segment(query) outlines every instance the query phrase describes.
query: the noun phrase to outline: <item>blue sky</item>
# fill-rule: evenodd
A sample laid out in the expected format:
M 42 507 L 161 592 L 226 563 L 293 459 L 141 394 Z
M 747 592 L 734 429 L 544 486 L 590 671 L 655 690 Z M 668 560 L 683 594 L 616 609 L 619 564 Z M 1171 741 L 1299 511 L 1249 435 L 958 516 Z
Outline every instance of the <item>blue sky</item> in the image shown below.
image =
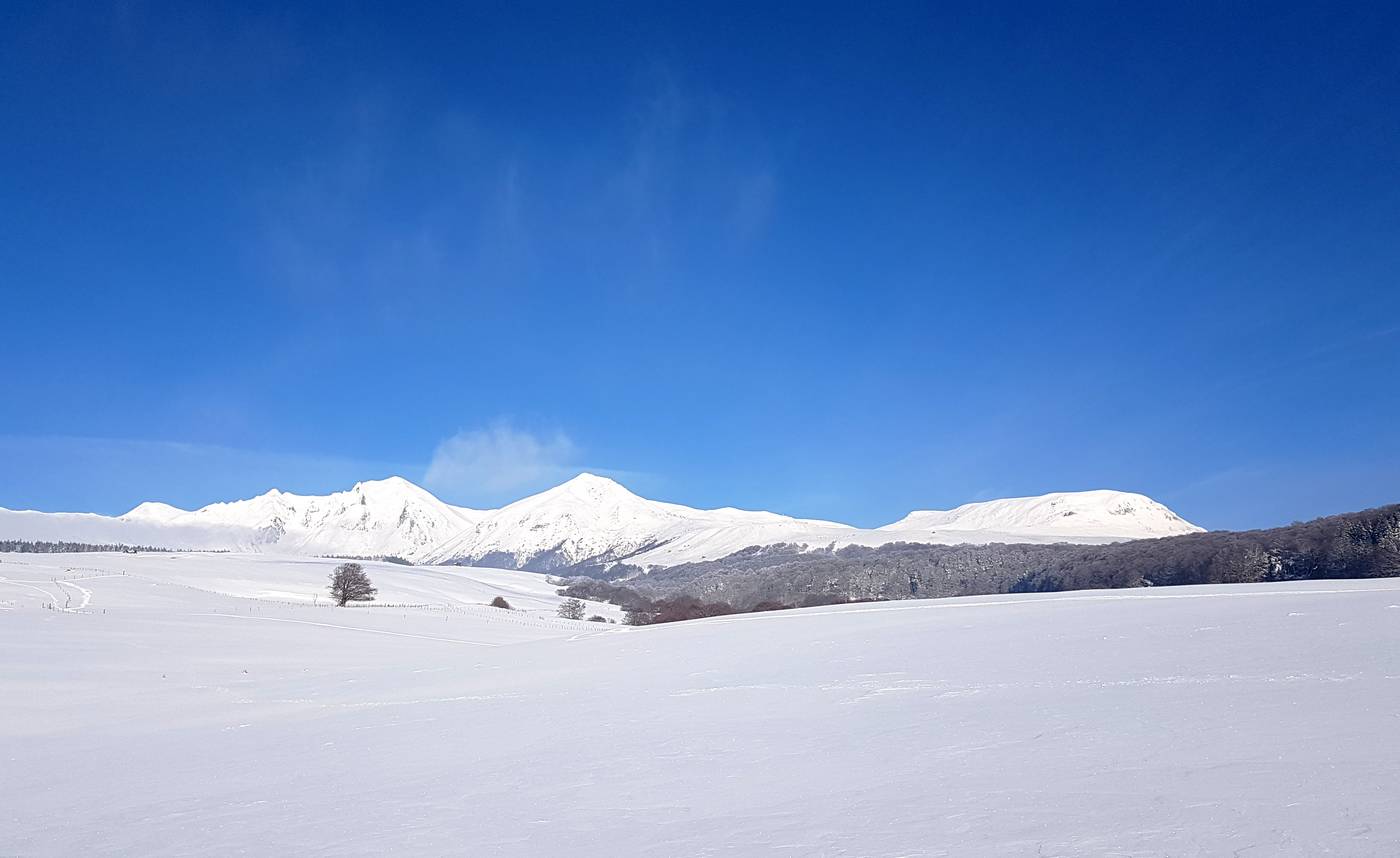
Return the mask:
M 1263 526 L 1400 500 L 1400 14 L 1393 5 L 1189 4 L 897 5 L 717 4 L 253 5 L 9 3 L 0 15 L 0 290 L 7 323 L 0 341 L 0 507 L 119 512 L 150 498 L 191 506 L 278 488 L 315 493 L 398 472 L 461 504 L 496 505 L 586 469 L 612 474 L 641 494 L 700 506 L 735 505 L 875 525 L 917 509 L 1054 490 L 1111 487 L 1148 493 L 1209 528 Z

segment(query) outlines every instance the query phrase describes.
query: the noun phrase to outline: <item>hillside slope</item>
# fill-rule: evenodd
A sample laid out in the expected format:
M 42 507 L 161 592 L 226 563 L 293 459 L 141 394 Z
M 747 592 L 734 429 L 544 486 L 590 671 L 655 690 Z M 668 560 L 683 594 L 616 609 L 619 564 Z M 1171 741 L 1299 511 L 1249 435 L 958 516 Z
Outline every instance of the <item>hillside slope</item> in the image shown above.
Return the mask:
M 941 545 L 906 542 L 876 547 L 851 546 L 835 551 L 814 551 L 782 545 L 750 549 L 713 561 L 676 565 L 614 585 L 582 576 L 573 580 L 569 592 L 637 604 L 636 595 L 649 600 L 690 597 L 747 610 L 760 603 L 795 605 L 868 599 L 908 599 L 1000 593 L 1322 579 L 1400 577 L 1400 504 L 1327 517 L 1267 530 L 1202 532 L 1108 544 L 1035 544 L 1025 543 Z

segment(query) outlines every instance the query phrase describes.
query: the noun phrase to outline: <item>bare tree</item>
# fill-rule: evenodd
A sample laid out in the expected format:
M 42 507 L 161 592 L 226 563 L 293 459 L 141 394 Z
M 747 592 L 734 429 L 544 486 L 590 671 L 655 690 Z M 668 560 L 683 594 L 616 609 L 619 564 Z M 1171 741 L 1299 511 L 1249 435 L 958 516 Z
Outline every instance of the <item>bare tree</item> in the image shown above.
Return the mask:
M 343 563 L 336 568 L 331 576 L 330 593 L 338 606 L 344 606 L 351 601 L 372 601 L 377 591 L 359 563 Z
M 558 611 L 558 616 L 562 618 L 574 620 L 582 620 L 585 615 L 585 605 L 581 600 L 574 598 L 569 598 L 560 604 Z

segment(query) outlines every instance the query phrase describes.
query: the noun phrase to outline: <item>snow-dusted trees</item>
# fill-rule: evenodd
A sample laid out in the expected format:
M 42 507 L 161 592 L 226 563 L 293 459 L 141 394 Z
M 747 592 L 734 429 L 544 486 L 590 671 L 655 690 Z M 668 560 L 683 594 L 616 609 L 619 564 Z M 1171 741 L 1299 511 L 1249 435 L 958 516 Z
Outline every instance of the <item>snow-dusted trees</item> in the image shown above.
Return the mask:
M 377 591 L 360 564 L 351 562 L 338 565 L 331 576 L 330 593 L 338 606 L 344 606 L 351 601 L 372 601 Z
M 851 546 L 834 551 L 782 545 L 749 548 L 721 559 L 667 567 L 622 584 L 573 577 L 563 594 L 621 605 L 628 613 L 628 622 L 656 622 L 712 615 L 719 601 L 742 611 L 875 600 L 930 598 L 1012 592 L 1040 592 L 1131 587 L 1400 576 L 1400 504 L 1266 530 L 1242 532 L 1215 531 L 1102 545 L 1038 544 L 938 545 L 895 543 L 877 547 Z
M 91 552 L 150 553 L 172 552 L 172 549 L 144 546 L 135 546 L 123 544 L 95 544 L 65 541 L 54 542 L 5 539 L 0 541 L 0 553 L 68 553 Z
M 558 616 L 562 618 L 574 620 L 580 620 L 584 618 L 585 614 L 585 604 L 580 600 L 576 598 L 569 598 L 562 602 L 558 609 Z

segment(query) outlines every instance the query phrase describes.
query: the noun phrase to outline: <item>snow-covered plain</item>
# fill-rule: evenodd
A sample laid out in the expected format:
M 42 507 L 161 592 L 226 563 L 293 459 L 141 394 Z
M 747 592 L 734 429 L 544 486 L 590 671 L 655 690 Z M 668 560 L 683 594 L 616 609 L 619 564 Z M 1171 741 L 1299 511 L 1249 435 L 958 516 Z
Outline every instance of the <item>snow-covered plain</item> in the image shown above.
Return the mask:
M 1400 841 L 1400 580 L 1320 582 L 910 601 L 738 616 L 637 629 L 554 619 L 549 585 L 530 573 L 369 566 L 385 602 L 437 604 L 433 607 L 318 608 L 306 600 L 334 563 L 234 556 L 0 555 L 0 855 L 403 855 L 1184 856 L 1396 856 Z M 498 592 L 530 609 L 509 613 L 472 604 Z

